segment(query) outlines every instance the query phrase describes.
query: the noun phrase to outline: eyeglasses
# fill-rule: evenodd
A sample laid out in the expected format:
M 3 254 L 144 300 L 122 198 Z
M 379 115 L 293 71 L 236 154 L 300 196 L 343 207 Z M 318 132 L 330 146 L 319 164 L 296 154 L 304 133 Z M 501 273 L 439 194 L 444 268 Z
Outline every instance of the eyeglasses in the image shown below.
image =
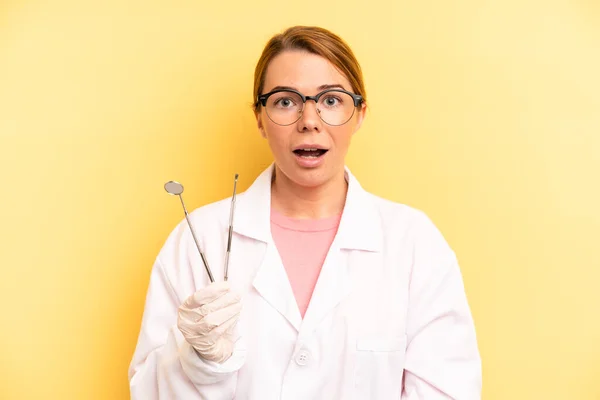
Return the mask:
M 340 89 L 327 89 L 314 96 L 305 96 L 296 90 L 290 89 L 278 89 L 259 96 L 256 105 L 260 104 L 265 108 L 268 118 L 276 124 L 284 126 L 290 125 L 298 121 L 302 116 L 306 101 L 311 100 L 315 101 L 317 112 L 322 121 L 329 125 L 338 126 L 345 124 L 351 119 L 357 107 L 362 104 L 363 100 L 362 96 Z

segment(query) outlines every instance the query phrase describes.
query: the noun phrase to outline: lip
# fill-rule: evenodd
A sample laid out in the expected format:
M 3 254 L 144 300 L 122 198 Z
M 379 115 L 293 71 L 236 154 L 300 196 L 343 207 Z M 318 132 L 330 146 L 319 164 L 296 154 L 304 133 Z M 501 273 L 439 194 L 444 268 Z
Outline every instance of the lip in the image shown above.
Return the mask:
M 325 158 L 329 152 L 327 150 L 324 154 L 318 157 L 310 158 L 301 156 L 293 152 L 292 153 L 298 165 L 303 168 L 316 168 L 320 166 L 325 162 Z M 325 150 L 324 148 L 317 145 L 303 145 L 300 147 L 295 148 L 298 149 L 321 149 Z
M 322 146 L 317 144 L 304 144 L 296 146 L 292 149 L 292 151 L 304 149 L 316 149 L 329 150 L 326 146 Z

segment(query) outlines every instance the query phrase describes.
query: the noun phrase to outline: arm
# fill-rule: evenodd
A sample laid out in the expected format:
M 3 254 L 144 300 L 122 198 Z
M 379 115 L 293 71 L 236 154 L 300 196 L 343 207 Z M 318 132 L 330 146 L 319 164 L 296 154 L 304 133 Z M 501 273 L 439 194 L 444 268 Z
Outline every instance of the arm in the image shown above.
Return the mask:
M 202 359 L 185 339 L 177 327 L 177 313 L 180 302 L 168 279 L 161 261 L 157 258 L 151 274 L 140 332 L 135 352 L 131 362 L 128 375 L 132 400 L 187 399 L 233 399 L 236 386 L 237 372 L 244 363 L 245 352 L 238 348 L 230 359 L 221 364 Z
M 478 349 L 474 324 L 467 300 L 460 270 L 454 253 L 429 219 L 425 218 L 419 229 L 414 250 L 414 262 L 410 281 L 407 332 L 408 339 L 402 400 L 432 400 L 436 399 L 477 400 L 481 399 L 481 362 Z

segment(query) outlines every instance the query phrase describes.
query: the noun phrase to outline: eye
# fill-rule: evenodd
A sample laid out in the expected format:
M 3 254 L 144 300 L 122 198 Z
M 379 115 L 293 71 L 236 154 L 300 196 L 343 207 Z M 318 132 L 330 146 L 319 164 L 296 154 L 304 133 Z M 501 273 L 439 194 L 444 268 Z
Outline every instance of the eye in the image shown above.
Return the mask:
M 282 108 L 289 108 L 295 106 L 295 102 L 293 98 L 289 97 L 280 97 L 275 99 L 274 100 L 274 106 Z
M 339 105 L 343 102 L 342 99 L 336 96 L 332 95 L 326 95 L 323 100 L 323 104 L 328 107 L 334 107 Z

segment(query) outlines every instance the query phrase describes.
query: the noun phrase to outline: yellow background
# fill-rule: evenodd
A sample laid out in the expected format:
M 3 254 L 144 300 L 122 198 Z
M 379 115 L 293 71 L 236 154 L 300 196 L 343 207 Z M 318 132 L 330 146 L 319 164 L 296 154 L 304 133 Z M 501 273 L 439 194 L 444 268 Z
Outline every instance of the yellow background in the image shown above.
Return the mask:
M 127 369 L 136 341 L 151 264 L 168 233 L 183 216 L 178 200 L 165 194 L 162 183 L 173 178 L 186 184 L 185 201 L 190 209 L 230 195 L 233 173 L 239 172 L 242 191 L 271 160 L 266 144 L 258 135 L 250 108 L 254 65 L 268 37 L 292 24 L 316 24 L 337 32 L 351 44 L 364 68 L 370 108 L 366 123 L 354 141 L 347 163 L 368 191 L 427 211 L 459 255 L 484 362 L 484 400 L 600 399 L 600 125 L 600 4 L 593 0 L 330 1 L 326 2 L 238 1 L 231 2 L 179 1 L 4 1 L 0 2 L 0 399 L 128 399 Z

